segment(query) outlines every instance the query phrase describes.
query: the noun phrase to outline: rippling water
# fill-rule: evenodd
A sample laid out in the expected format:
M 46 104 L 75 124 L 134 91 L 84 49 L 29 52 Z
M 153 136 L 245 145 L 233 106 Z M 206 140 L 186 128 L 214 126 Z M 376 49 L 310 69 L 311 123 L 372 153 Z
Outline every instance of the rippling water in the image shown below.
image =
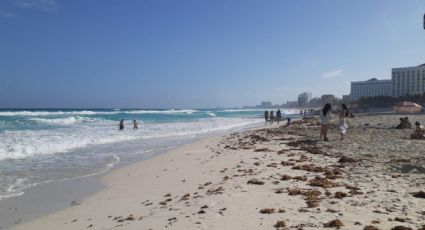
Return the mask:
M 262 114 L 264 110 L 131 110 L 109 109 L 84 110 L 78 109 L 66 109 L 44 110 L 32 109 L 34 110 L 0 110 L 0 199 L 23 194 L 24 189 L 30 186 L 51 181 L 90 175 L 106 171 L 121 160 L 127 161 L 151 157 L 157 150 L 164 149 L 179 145 L 200 136 L 257 126 L 263 124 Z M 125 120 L 125 131 L 118 131 L 118 123 L 121 118 Z M 137 120 L 139 124 L 139 130 L 132 130 L 132 120 Z M 287 115 L 293 111 L 281 111 Z

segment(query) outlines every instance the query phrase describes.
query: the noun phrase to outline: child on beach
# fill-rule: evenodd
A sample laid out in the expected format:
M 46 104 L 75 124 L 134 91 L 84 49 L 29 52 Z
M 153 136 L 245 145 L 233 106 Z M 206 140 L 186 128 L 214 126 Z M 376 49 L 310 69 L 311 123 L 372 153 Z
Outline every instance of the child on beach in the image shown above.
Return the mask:
M 339 114 L 339 127 L 341 138 L 340 140 L 343 140 L 344 138 L 344 136 L 348 128 L 348 126 L 346 122 L 346 117 L 347 117 L 349 113 L 348 108 L 345 103 L 341 105 L 341 110 Z
M 320 135 L 320 139 L 323 139 L 324 141 L 328 141 L 327 134 L 327 132 L 329 128 L 331 108 L 331 106 L 328 102 L 323 108 L 319 115 L 320 119 L 321 129 Z

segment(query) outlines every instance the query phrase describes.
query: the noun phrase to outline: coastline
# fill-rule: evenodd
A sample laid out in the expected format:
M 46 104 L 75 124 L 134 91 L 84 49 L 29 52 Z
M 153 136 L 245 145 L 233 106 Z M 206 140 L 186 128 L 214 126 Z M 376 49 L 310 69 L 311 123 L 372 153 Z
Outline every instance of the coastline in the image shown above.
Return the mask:
M 53 213 L 66 209 L 75 204 L 79 204 L 83 200 L 105 189 L 105 184 L 101 182 L 103 177 L 116 170 L 154 158 L 185 145 L 193 143 L 211 136 L 221 136 L 231 131 L 221 131 L 210 134 L 202 134 L 198 137 L 193 137 L 186 139 L 175 138 L 168 140 L 167 145 L 161 146 L 156 144 L 152 145 L 153 149 L 149 149 L 148 154 L 143 155 L 126 159 L 121 159 L 112 168 L 89 175 L 84 175 L 72 178 L 65 178 L 61 180 L 47 181 L 31 187 L 24 189 L 23 194 L 5 199 L 0 201 L 0 229 L 8 229 L 27 222 L 33 221 Z M 241 130 L 250 129 L 254 129 L 258 127 L 245 128 Z M 234 131 L 241 131 L 240 127 Z
M 406 136 L 412 130 L 395 130 L 390 128 L 392 124 L 397 122 L 397 116 L 361 116 L 349 121 L 351 136 L 342 142 L 338 141 L 335 127 L 331 128 L 330 142 L 317 141 L 318 126 L 315 118 L 296 123 L 288 129 L 274 127 L 258 128 L 226 135 L 209 137 L 177 148 L 159 156 L 108 172 L 101 180 L 105 184 L 105 189 L 83 200 L 79 204 L 32 221 L 18 225 L 15 229 L 116 229 L 244 229 L 275 228 L 318 229 L 334 225 L 344 229 L 363 229 L 367 226 L 375 226 L 379 229 L 389 229 L 395 226 L 408 226 L 418 230 L 425 221 L 425 214 L 422 209 L 425 205 L 425 199 L 414 197 L 412 193 L 419 192 L 425 185 L 425 175 L 422 171 L 424 160 L 420 150 L 425 142 L 409 140 Z M 395 139 L 376 147 L 371 141 L 383 142 L 376 134 L 389 135 Z M 396 166 L 410 165 L 413 170 L 404 171 Z M 387 151 L 393 144 L 395 149 L 404 153 Z M 382 164 L 381 159 L 387 160 L 388 164 Z M 376 150 L 376 156 L 369 153 Z M 371 142 L 361 144 L 366 139 Z

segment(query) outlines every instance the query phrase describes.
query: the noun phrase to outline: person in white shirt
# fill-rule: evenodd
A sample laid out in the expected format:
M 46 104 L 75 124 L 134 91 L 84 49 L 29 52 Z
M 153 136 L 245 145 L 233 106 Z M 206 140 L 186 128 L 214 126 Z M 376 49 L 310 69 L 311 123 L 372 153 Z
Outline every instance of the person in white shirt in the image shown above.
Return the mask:
M 320 138 L 321 140 L 328 141 L 327 134 L 327 132 L 329 128 L 331 112 L 331 106 L 328 102 L 323 108 L 319 115 L 321 127 Z

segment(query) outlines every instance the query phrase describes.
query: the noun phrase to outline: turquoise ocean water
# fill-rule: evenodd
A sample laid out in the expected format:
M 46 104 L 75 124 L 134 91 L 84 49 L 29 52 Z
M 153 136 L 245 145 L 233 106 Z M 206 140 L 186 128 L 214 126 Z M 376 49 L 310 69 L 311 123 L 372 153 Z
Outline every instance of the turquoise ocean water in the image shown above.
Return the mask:
M 96 109 L 0 109 L 0 200 L 14 196 L 22 195 L 26 188 L 51 181 L 64 180 L 101 173 L 108 170 L 118 163 L 130 162 L 151 157 L 160 151 L 165 150 L 192 141 L 197 138 L 213 134 L 230 132 L 258 126 L 264 125 L 263 114 L 264 110 L 178 110 Z M 125 131 L 118 131 L 118 124 L 120 119 L 125 119 Z M 137 120 L 139 124 L 139 130 L 132 130 L 132 120 Z M 291 114 L 296 112 L 289 110 L 281 110 L 285 114 Z

